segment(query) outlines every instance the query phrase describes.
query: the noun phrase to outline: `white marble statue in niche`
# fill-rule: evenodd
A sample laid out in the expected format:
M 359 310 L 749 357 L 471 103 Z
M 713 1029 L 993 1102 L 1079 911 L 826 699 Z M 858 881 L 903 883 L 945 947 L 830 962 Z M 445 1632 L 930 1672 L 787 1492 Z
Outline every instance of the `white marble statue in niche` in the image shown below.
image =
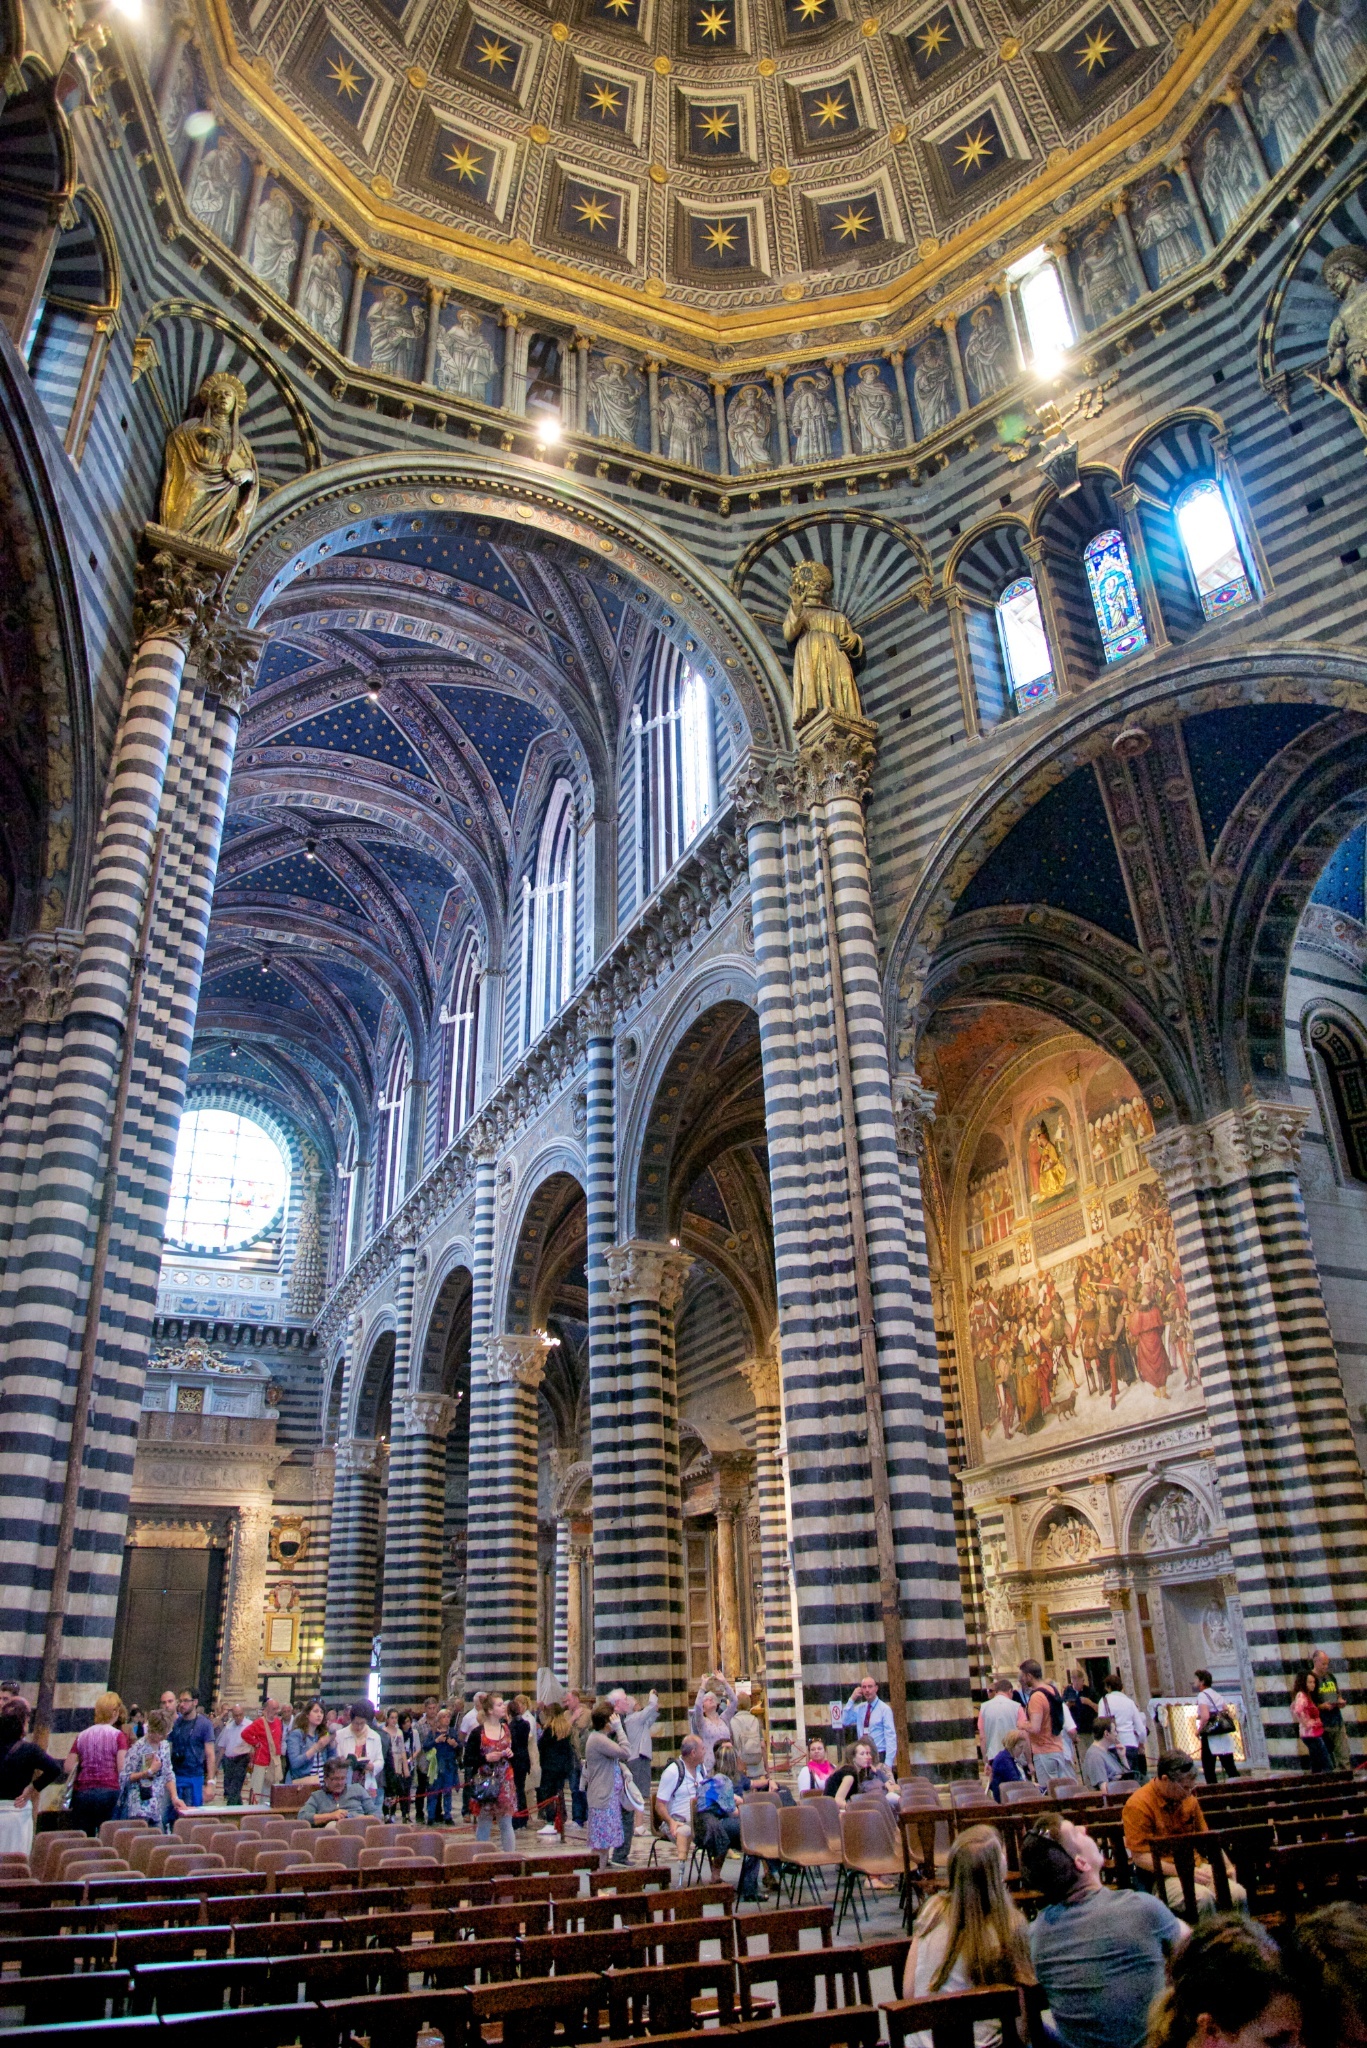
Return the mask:
M 894 451 L 900 440 L 900 423 L 895 399 L 874 362 L 859 365 L 854 385 L 849 390 L 848 406 L 860 454 L 879 454 Z
M 667 459 L 700 469 L 705 466 L 711 414 L 707 399 L 699 387 L 679 378 L 666 377 L 662 382 L 660 396 L 660 420 Z
M 298 251 L 294 211 L 284 190 L 278 186 L 271 190 L 260 206 L 252 226 L 250 263 L 263 283 L 285 300 L 289 301 Z
M 234 244 L 241 211 L 241 183 L 242 151 L 232 136 L 224 135 L 203 156 L 192 180 L 187 198 L 190 211 L 228 247 Z

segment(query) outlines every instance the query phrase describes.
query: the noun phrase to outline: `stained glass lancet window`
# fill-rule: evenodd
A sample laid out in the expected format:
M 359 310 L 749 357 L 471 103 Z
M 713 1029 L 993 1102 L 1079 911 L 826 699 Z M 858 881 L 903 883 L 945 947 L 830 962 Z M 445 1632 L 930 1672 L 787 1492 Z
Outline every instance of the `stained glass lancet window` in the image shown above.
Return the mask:
M 1205 616 L 1209 621 L 1226 611 L 1253 602 L 1253 592 L 1221 485 L 1208 477 L 1189 484 L 1177 499 L 1174 509 L 1177 526 Z
M 206 1107 L 188 1112 L 181 1121 L 174 1164 L 166 1234 L 176 1244 L 222 1253 L 239 1249 L 258 1237 L 280 1215 L 289 1189 L 289 1165 L 279 1143 L 262 1124 L 231 1111 Z
M 1147 646 L 1148 639 L 1126 545 L 1119 531 L 1112 529 L 1096 534 L 1084 551 L 1083 560 L 1106 661 L 1111 663 Z
M 1002 591 L 996 605 L 996 615 L 1006 668 L 1017 711 L 1024 711 L 1057 692 L 1050 651 L 1033 579 L 1026 577 L 1015 580 Z

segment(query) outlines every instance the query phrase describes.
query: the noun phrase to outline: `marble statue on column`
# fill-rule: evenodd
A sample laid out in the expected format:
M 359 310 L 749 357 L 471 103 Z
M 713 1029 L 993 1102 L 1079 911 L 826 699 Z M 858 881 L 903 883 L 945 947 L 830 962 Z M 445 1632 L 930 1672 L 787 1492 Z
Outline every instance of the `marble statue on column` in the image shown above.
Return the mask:
M 1367 436 L 1367 248 L 1350 243 L 1331 251 L 1322 264 L 1323 283 L 1341 302 L 1329 328 L 1326 375 L 1311 374 L 1320 389 L 1339 400 L 1352 414 L 1363 433 Z
M 194 413 L 168 435 L 158 522 L 163 528 L 221 553 L 236 554 L 241 547 L 258 501 L 259 479 L 256 459 L 240 428 L 248 394 L 240 379 L 224 371 L 206 376 L 194 400 Z
M 784 640 L 794 648 L 793 707 L 795 725 L 800 726 L 823 711 L 862 720 L 863 712 L 850 660 L 863 654 L 863 643 L 844 614 L 828 604 L 833 591 L 833 574 L 823 562 L 805 561 L 793 567 L 789 589 L 789 607 L 783 623 Z

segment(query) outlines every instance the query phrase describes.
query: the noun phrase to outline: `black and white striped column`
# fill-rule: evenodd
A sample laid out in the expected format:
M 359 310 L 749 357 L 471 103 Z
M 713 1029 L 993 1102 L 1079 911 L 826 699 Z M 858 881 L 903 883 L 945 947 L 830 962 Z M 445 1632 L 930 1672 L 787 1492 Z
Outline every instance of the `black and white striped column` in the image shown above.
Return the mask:
M 673 1383 L 673 1318 L 692 1259 L 671 1244 L 634 1240 L 610 1247 L 605 1258 L 616 1318 L 616 1349 L 610 1446 L 598 1447 L 599 1414 L 594 1410 L 594 1646 L 599 1690 L 619 1686 L 641 1698 L 654 1687 L 659 1695 L 662 1740 L 675 1744 L 686 1730 L 687 1654 L 684 1602 L 677 1404 Z
M 1146 1149 L 1167 1191 L 1209 1423 L 1261 1726 L 1249 1729 L 1251 1754 L 1285 1766 L 1301 1759 L 1287 1691 L 1295 1668 L 1315 1648 L 1326 1650 L 1350 1701 L 1367 1689 L 1367 1601 L 1361 1561 L 1367 1552 L 1367 1498 L 1301 1200 L 1297 1168 L 1305 1111 L 1274 1102 L 1252 1102 L 1206 1122 L 1159 1135 Z
M 443 1560 L 448 1438 L 458 1411 L 458 1399 L 436 1393 L 416 1393 L 394 1398 L 392 1413 L 395 1427 L 390 1446 L 385 1545 L 382 1638 L 383 1697 L 390 1703 L 417 1703 L 432 1693 L 440 1697 L 445 1690 L 441 1653 Z
M 486 1367 L 491 1324 L 496 1211 L 495 1196 L 496 1157 L 492 1133 L 479 1124 L 472 1135 L 474 1178 L 470 1360 L 470 1405 L 467 1488 L 465 1644 L 467 1692 L 484 1691 L 499 1680 L 503 1611 L 501 1560 L 505 1508 L 498 1495 L 492 1428 L 493 1392 Z
M 797 1735 L 793 1659 L 792 1593 L 783 1471 L 781 1461 L 782 1395 L 777 1331 L 771 1349 L 740 1364 L 755 1405 L 755 1486 L 759 1511 L 764 1655 L 764 1680 L 770 1738 L 780 1745 L 796 1743 Z
M 89 1311 L 88 1260 L 105 1174 L 119 1165 L 105 1158 L 132 985 L 134 957 L 150 881 L 188 650 L 207 631 L 230 558 L 154 530 L 139 566 L 134 654 L 121 706 L 91 874 L 83 942 L 71 979 L 59 1060 L 45 1059 L 42 1080 L 49 1100 L 39 1145 L 32 1130 L 20 1144 L 0 1142 L 9 1163 L 22 1151 L 0 1307 L 3 1383 L 0 1393 L 0 1575 L 6 1622 L 0 1638 L 9 1666 L 28 1683 L 39 1677 L 84 1325 Z M 106 1678 L 132 1452 L 111 1472 L 104 1445 L 91 1436 L 81 1489 L 58 1677 L 56 1727 L 63 1727 Z M 127 1304 L 116 1251 L 100 1317 L 101 1332 L 120 1328 Z M 130 1125 L 136 1127 L 141 1102 L 130 1088 Z M 127 1417 L 115 1416 L 115 1434 L 127 1435 Z M 164 898 L 154 908 L 153 945 Z
M 569 1666 L 569 1579 L 572 1536 L 569 1516 L 563 1515 L 557 1519 L 553 1572 L 553 1596 L 551 1670 L 564 1686 L 574 1682 Z
M 384 1472 L 384 1446 L 373 1439 L 346 1437 L 336 1444 L 323 1662 L 323 1693 L 333 1703 L 367 1696 L 376 1623 L 380 1503 Z
M 910 1760 L 953 1770 L 972 1758 L 972 1725 L 951 1501 L 935 1361 L 922 1356 L 893 1117 L 862 804 L 873 762 L 874 728 L 825 713 L 807 725 L 798 756 L 752 759 L 737 783 L 737 803 L 747 830 L 774 1220 L 793 1547 L 806 1704 L 816 1717 L 866 1669 L 886 1678 L 889 1631 L 900 1625 Z M 864 1316 L 872 1325 L 876 1371 L 864 1348 Z M 863 1222 L 865 1249 L 857 1249 L 856 1203 Z
M 495 1667 L 486 1680 L 507 1696 L 520 1691 L 534 1697 L 538 1656 L 538 1568 L 537 1545 L 538 1443 L 537 1394 L 545 1375 L 546 1354 L 556 1341 L 538 1333 L 496 1333 L 488 1342 L 485 1368 L 490 1388 L 490 1434 L 493 1446 L 494 1487 L 499 1504 L 499 1610 L 501 1619 Z

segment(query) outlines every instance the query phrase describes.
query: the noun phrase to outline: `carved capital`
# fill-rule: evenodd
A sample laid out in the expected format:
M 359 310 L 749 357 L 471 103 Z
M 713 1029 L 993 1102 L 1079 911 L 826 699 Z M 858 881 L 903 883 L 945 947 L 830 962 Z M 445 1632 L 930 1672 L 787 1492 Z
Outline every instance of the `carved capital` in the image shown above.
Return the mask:
M 934 1120 L 937 1103 L 936 1093 L 924 1086 L 917 1075 L 908 1074 L 893 1079 L 893 1108 L 894 1126 L 899 1152 L 912 1160 L 917 1157 L 920 1144 Z
M 379 1477 L 384 1463 L 384 1446 L 376 1439 L 348 1438 L 339 1440 L 335 1448 L 334 1471 L 339 1476 Z
M 60 1022 L 66 1015 L 70 1000 L 72 980 L 80 952 L 81 934 L 70 929 L 28 935 L 19 943 L 0 949 L 0 1036 L 15 1037 L 26 1024 Z
M 1251 1099 L 1239 1108 L 1226 1111 L 1202 1125 L 1180 1127 L 1149 1140 L 1144 1151 L 1162 1180 L 1170 1201 L 1199 1189 L 1217 1189 L 1234 1185 L 1254 1173 L 1281 1170 L 1291 1173 L 1298 1171 L 1302 1135 L 1310 1112 L 1281 1103 Z
M 844 797 L 861 803 L 867 793 L 876 756 L 877 727 L 866 720 L 854 719 L 824 709 L 803 726 L 798 760 L 799 772 L 808 806 Z
M 748 1385 L 756 1410 L 778 1410 L 781 1404 L 781 1376 L 779 1358 L 775 1349 L 741 1361 L 738 1369 Z
M 652 1241 L 632 1240 L 609 1247 L 606 1252 L 610 1293 L 615 1301 L 626 1303 L 637 1301 L 657 1302 L 663 1312 L 672 1312 L 680 1302 L 686 1277 L 693 1264 L 692 1256 L 671 1245 Z
M 254 680 L 258 661 L 266 643 L 263 635 L 232 627 L 219 627 L 208 635 L 197 651 L 197 666 L 206 694 L 218 698 L 223 708 L 239 716 L 245 708 Z
M 730 790 L 739 823 L 744 830 L 754 823 L 776 823 L 796 815 L 802 807 L 800 788 L 793 756 L 766 753 L 751 747 L 733 779 Z
M 461 1397 L 428 1393 L 407 1396 L 398 1403 L 401 1430 L 404 1437 L 422 1436 L 444 1441 L 454 1425 Z
M 488 1339 L 486 1368 L 489 1381 L 495 1385 L 515 1385 L 535 1392 L 544 1380 L 547 1353 L 554 1345 L 554 1340 L 542 1333 L 523 1334 L 501 1333 Z
M 143 531 L 136 576 L 133 624 L 135 644 L 149 638 L 165 638 L 176 642 L 187 652 L 206 636 L 214 624 L 223 581 L 235 557 L 199 545 L 149 522 Z

